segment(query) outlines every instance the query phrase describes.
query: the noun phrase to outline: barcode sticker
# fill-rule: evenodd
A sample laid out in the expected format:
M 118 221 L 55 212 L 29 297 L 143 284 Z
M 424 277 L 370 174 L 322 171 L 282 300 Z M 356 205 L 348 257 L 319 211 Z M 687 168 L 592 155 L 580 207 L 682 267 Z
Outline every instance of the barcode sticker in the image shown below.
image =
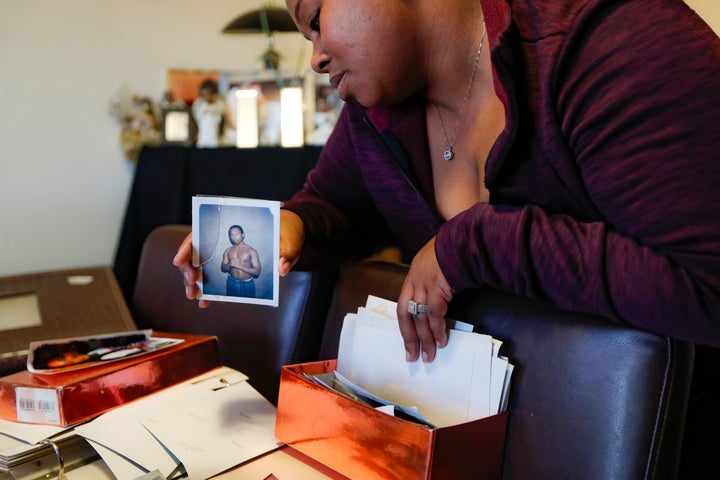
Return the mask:
M 60 417 L 59 406 L 56 391 L 51 389 L 44 389 L 21 387 L 17 387 L 15 391 L 16 395 L 16 404 L 17 420 L 22 422 L 37 423 L 43 423 L 55 425 L 60 424 Z

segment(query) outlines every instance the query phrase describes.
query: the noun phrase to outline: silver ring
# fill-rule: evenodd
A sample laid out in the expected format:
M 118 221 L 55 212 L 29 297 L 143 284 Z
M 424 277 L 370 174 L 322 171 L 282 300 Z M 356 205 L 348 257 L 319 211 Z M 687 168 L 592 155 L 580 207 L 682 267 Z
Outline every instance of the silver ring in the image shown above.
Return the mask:
M 419 304 L 412 300 L 411 299 L 408 303 L 408 312 L 413 315 L 415 315 L 421 313 L 427 313 L 428 311 L 428 306 L 425 304 Z

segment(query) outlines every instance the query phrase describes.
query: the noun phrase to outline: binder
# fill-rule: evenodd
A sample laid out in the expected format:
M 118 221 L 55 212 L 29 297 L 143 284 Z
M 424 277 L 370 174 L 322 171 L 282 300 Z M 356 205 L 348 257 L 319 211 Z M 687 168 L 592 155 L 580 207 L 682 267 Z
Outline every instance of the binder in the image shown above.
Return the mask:
M 32 480 L 40 478 L 62 478 L 63 474 L 99 459 L 97 451 L 82 437 L 76 434 L 71 429 L 36 444 L 25 444 L 17 440 L 17 446 L 0 452 L 0 480 Z

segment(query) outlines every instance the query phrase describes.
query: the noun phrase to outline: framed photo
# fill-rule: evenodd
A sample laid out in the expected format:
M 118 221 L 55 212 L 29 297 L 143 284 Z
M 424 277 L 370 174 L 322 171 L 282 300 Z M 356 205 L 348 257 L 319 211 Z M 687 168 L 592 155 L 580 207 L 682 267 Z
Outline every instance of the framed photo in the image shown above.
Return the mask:
M 275 201 L 230 197 L 194 196 L 192 200 L 192 224 L 193 264 L 201 269 L 199 284 L 202 294 L 201 299 L 266 305 L 277 307 L 279 299 L 279 231 L 280 201 Z
M 183 107 L 172 107 L 170 108 L 164 108 L 161 113 L 161 134 L 163 143 L 181 144 L 185 145 L 193 142 L 195 125 L 189 108 Z
M 203 81 L 208 80 L 213 80 L 219 83 L 221 74 L 219 70 L 197 70 L 175 69 L 171 69 L 166 72 L 166 78 L 167 88 L 172 94 L 174 98 L 182 102 L 186 105 L 191 105 L 194 100 L 199 96 L 200 87 Z

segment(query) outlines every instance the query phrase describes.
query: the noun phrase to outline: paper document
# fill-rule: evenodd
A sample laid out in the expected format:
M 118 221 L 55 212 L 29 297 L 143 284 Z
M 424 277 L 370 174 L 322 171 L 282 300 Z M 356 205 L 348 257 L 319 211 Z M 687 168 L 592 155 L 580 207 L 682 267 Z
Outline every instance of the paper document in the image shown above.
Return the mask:
M 190 478 L 199 480 L 208 478 L 259 455 L 278 448 L 279 444 L 274 436 L 276 408 L 248 384 L 246 376 L 228 367 L 220 367 L 190 381 L 169 388 L 106 413 L 85 424 L 76 427 L 77 432 L 93 443 L 118 480 L 135 479 L 138 475 L 137 465 L 146 472 L 158 469 L 168 479 L 182 465 Z
M 434 428 L 434 425 L 422 416 L 416 407 L 410 407 L 390 402 L 383 398 L 377 396 L 353 383 L 336 371 L 313 375 L 306 375 L 310 380 L 351 399 L 397 417 L 425 425 Z
M 0 432 L 6 435 L 31 444 L 37 443 L 47 438 L 65 431 L 68 427 L 38 424 L 30 424 L 0 419 Z

